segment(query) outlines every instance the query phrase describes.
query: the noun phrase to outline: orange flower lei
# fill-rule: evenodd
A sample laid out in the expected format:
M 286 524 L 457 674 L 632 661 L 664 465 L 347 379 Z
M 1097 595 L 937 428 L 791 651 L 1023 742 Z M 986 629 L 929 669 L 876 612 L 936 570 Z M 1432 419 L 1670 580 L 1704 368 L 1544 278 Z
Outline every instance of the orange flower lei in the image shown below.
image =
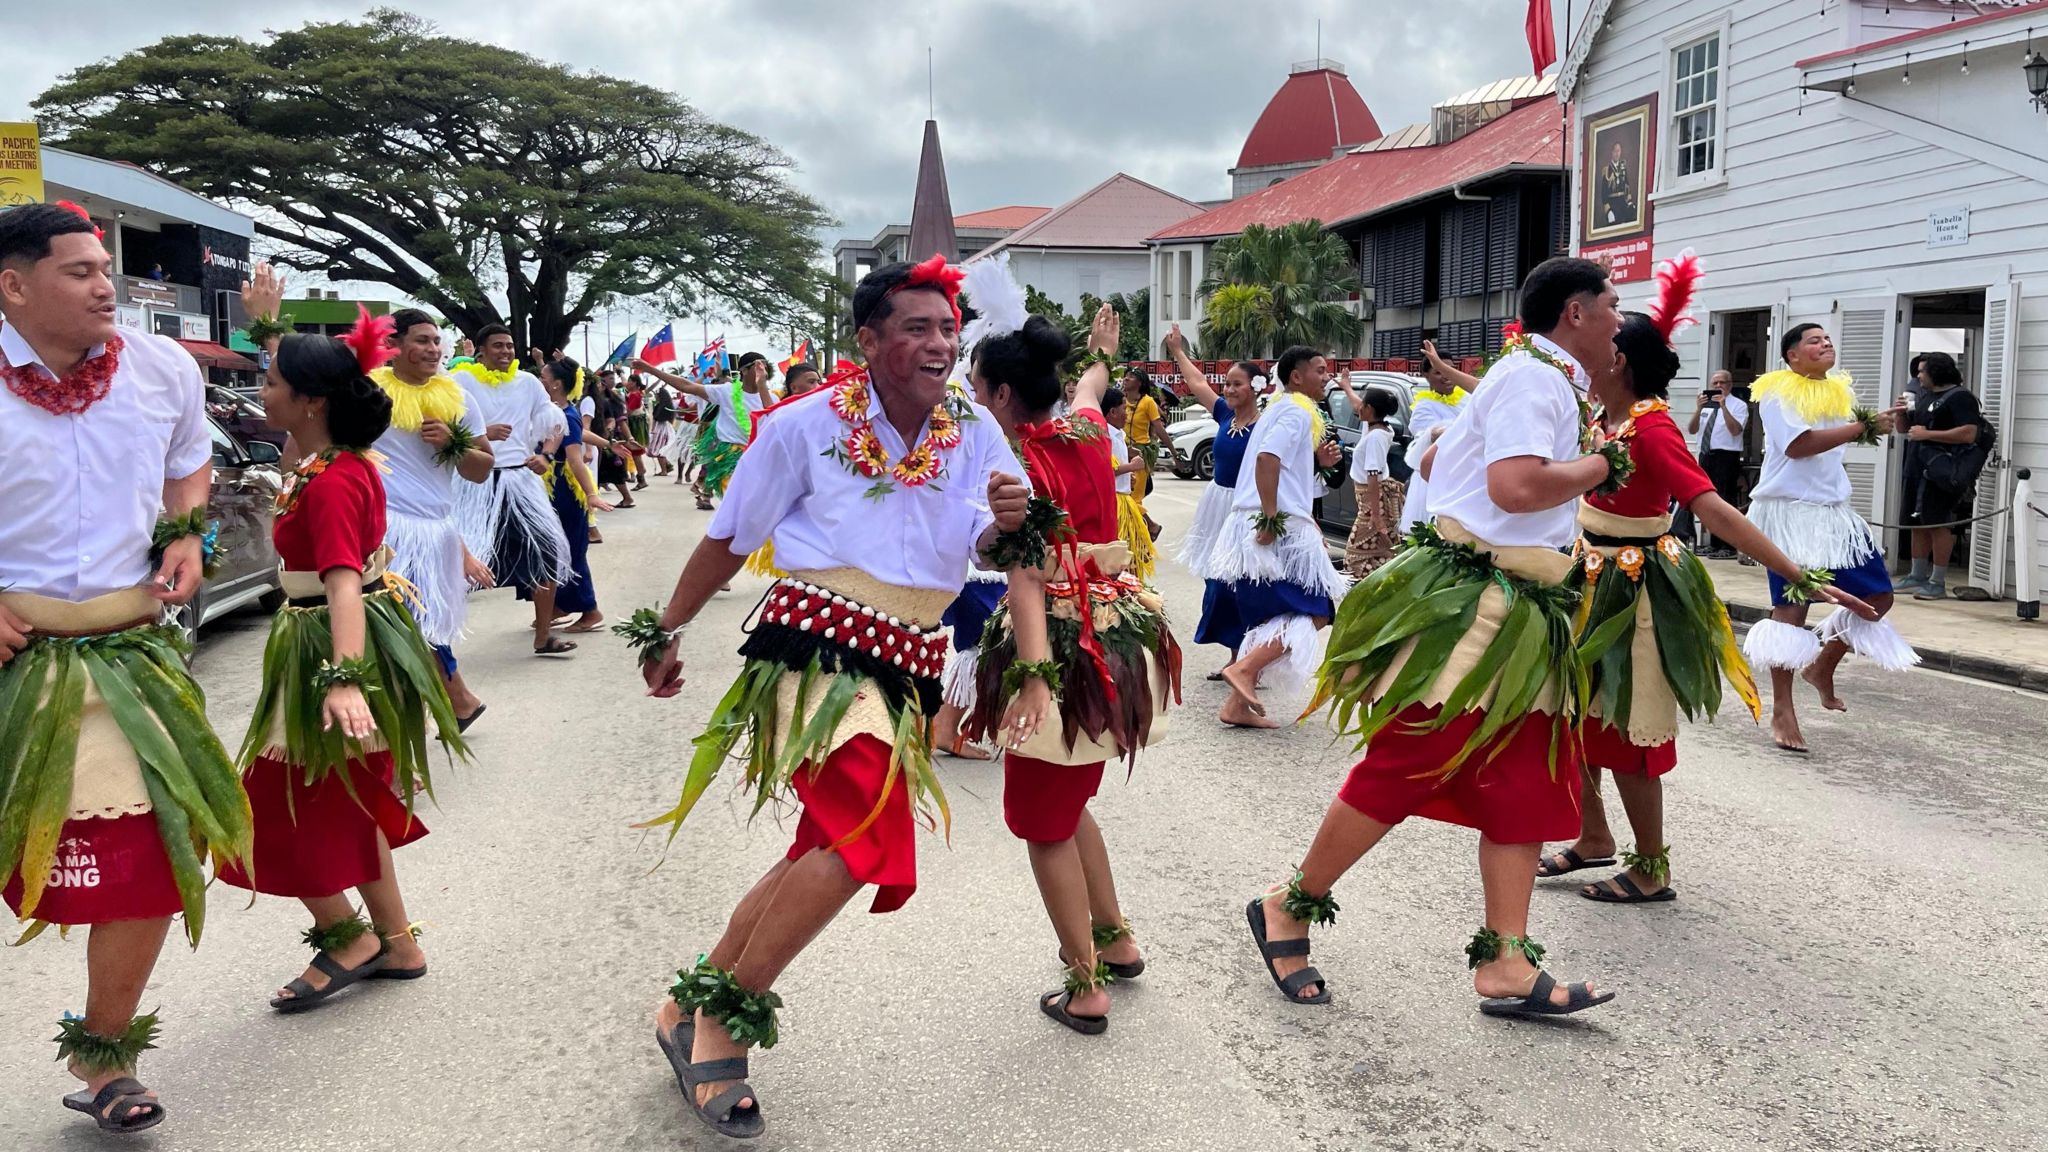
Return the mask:
M 331 449 L 305 458 L 286 476 L 275 498 L 275 515 L 281 517 L 290 513 L 295 507 L 312 480 L 324 472 L 331 464 L 336 450 Z
M 875 499 L 891 493 L 897 484 L 912 488 L 925 486 L 944 475 L 946 464 L 941 454 L 959 445 L 964 437 L 962 418 L 971 419 L 971 409 L 955 411 L 956 402 L 964 408 L 964 400 L 951 399 L 934 407 L 928 418 L 928 427 L 924 438 L 892 466 L 871 420 L 872 394 L 865 372 L 836 385 L 827 401 L 849 430 L 846 438 L 830 452 L 855 474 L 878 481 L 866 494 Z

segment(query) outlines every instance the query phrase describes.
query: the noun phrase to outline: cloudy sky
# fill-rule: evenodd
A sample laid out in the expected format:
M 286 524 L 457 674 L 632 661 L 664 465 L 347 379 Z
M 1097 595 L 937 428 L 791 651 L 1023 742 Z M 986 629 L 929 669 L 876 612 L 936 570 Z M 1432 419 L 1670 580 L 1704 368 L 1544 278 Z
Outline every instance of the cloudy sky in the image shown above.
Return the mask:
M 1220 199 L 1244 136 L 1293 63 L 1315 56 L 1320 19 L 1323 55 L 1342 61 L 1384 130 L 1422 119 L 1435 100 L 1491 80 L 1528 72 L 1523 0 L 1031 0 L 566 0 L 479 5 L 440 0 L 405 4 L 453 34 L 669 88 L 721 120 L 763 136 L 796 158 L 798 182 L 844 224 L 834 235 L 871 236 L 885 224 L 907 220 L 927 99 L 926 48 L 936 62 L 936 108 L 956 213 L 1009 204 L 1057 205 L 1120 170 L 1193 199 Z M 29 101 L 70 67 L 173 35 L 200 31 L 251 36 L 313 20 L 357 18 L 371 5 L 310 0 L 179 0 L 75 0 L 71 4 L 11 3 L 0 29 L 0 120 L 26 119 Z M 1561 27 L 1566 5 L 1553 0 Z

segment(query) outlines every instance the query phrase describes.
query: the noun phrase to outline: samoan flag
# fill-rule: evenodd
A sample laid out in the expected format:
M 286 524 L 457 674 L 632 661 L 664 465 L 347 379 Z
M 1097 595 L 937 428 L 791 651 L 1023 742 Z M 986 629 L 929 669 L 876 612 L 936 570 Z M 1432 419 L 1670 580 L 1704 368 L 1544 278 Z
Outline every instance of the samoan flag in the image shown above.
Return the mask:
M 672 326 L 665 324 L 641 349 L 639 359 L 651 365 L 661 365 L 670 363 L 676 360 L 677 354 L 672 332 Z
M 612 352 L 602 364 L 606 367 L 627 362 L 634 357 L 634 351 L 639 338 L 636 330 L 631 334 L 616 348 Z

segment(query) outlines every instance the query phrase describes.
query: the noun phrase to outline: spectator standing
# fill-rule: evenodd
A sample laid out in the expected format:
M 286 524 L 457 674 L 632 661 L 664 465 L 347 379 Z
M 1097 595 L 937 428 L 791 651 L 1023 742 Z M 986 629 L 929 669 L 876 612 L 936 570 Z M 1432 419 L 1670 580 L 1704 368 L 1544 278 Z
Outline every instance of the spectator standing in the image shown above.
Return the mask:
M 1688 426 L 1688 434 L 1698 436 L 1699 459 L 1717 494 L 1730 505 L 1741 509 L 1740 489 L 1743 465 L 1745 433 L 1750 414 L 1748 401 L 1735 390 L 1730 372 L 1721 370 L 1713 373 Z M 1735 550 L 1718 536 L 1711 536 L 1705 559 L 1729 559 L 1736 555 Z
M 1912 591 L 1916 600 L 1945 600 L 1947 571 L 1956 539 L 1952 523 L 1969 517 L 1976 483 L 1986 453 L 1978 447 L 1983 419 L 1978 398 L 1962 386 L 1961 369 L 1948 353 L 1931 353 L 1917 359 L 1917 394 L 1912 411 L 1904 471 L 1904 510 L 1906 523 L 1911 526 L 1911 570 L 1897 588 Z

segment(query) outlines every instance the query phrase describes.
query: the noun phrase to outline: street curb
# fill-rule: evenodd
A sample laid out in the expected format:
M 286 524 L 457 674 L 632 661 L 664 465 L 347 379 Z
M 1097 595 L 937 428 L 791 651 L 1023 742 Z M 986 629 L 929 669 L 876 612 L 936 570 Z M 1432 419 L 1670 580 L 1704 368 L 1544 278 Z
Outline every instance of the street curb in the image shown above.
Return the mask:
M 1915 644 L 1914 649 L 1921 658 L 1923 667 L 1971 679 L 2034 691 L 2048 692 L 2048 669 L 2016 662 L 1983 657 L 1975 654 L 1951 651 Z M 1769 617 L 1770 607 L 1725 601 L 1731 621 L 1743 627 Z

